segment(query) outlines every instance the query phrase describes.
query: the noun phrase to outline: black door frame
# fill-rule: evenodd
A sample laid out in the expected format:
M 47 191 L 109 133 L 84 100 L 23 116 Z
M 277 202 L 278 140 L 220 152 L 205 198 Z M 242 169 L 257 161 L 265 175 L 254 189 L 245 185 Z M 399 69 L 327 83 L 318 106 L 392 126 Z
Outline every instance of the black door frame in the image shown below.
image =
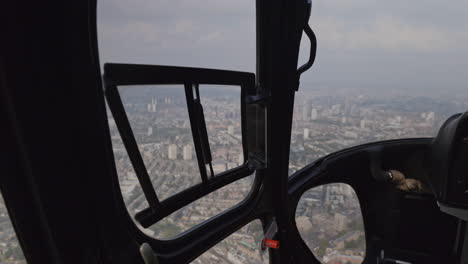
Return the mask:
M 138 248 L 142 238 L 135 234 L 115 180 L 116 175 L 102 86 L 97 40 L 96 19 L 96 0 L 73 2 L 71 10 L 64 3 L 24 2 L 10 1 L 6 3 L 4 20 L 8 37 L 2 46 L 4 56 L 0 60 L 1 102 L 2 142 L 8 152 L 2 151 L 2 164 L 5 174 L 0 183 L 10 215 L 28 263 L 142 263 Z M 306 0 L 257 0 L 257 88 L 260 94 L 266 97 L 269 105 L 267 125 L 268 133 L 268 167 L 257 171 L 257 178 L 262 182 L 258 194 L 253 193 L 255 202 L 241 205 L 210 221 L 205 227 L 209 232 L 206 236 L 190 241 L 185 250 L 177 251 L 177 245 L 172 246 L 162 263 L 167 263 L 171 260 L 188 261 L 250 221 L 260 217 L 265 227 L 274 217 L 278 221 L 279 231 L 276 237 L 281 243 L 280 249 L 271 250 L 270 263 L 290 263 L 292 259 L 291 239 L 289 235 L 292 225 L 290 221 L 287 190 L 289 149 L 294 93 L 298 85 L 297 63 L 300 41 L 309 6 Z

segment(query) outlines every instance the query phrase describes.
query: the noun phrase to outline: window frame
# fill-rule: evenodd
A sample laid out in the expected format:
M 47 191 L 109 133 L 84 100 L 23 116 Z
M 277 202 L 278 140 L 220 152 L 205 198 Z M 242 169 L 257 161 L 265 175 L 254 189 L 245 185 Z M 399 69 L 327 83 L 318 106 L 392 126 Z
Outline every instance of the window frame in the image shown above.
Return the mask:
M 258 166 L 258 161 L 250 162 L 247 129 L 247 105 L 252 103 L 247 99 L 249 95 L 255 93 L 255 75 L 251 73 L 210 69 L 151 65 L 127 64 L 105 63 L 104 68 L 104 78 L 105 95 L 120 134 L 149 206 L 135 215 L 135 220 L 145 228 L 154 224 L 187 205 L 229 184 L 253 174 Z M 148 172 L 142 158 L 119 93 L 118 86 L 143 85 L 176 85 L 174 84 L 184 85 L 195 148 L 200 169 L 204 168 L 205 172 L 200 171 L 202 182 L 190 187 L 163 200 L 159 201 L 155 190 L 152 185 Z M 204 150 L 200 133 L 200 125 L 204 126 L 204 122 L 197 124 L 196 108 L 193 104 L 194 100 L 199 100 L 199 95 L 194 98 L 192 86 L 202 84 L 239 86 L 241 90 L 241 111 L 242 143 L 244 158 L 244 163 L 237 167 L 220 173 L 213 177 L 207 177 L 205 164 L 201 163 Z M 201 119 L 205 120 L 202 113 Z M 255 188 L 252 186 L 251 192 Z

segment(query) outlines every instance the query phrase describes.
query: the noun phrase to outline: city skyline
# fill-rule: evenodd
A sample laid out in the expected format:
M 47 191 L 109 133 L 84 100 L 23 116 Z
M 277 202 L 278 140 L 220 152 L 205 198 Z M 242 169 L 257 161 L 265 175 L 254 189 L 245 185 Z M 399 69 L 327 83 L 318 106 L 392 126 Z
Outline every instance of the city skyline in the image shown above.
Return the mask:
M 334 95 L 317 95 L 310 94 L 297 98 L 294 111 L 290 158 L 290 175 L 320 157 L 341 149 L 373 141 L 410 137 L 427 137 L 434 136 L 441 122 L 456 111 L 468 108 L 466 101 L 445 99 L 440 101 L 425 97 L 375 97 L 359 94 L 349 97 Z M 349 191 L 340 192 L 346 188 L 338 188 L 333 195 L 320 195 L 328 192 L 331 187 L 306 191 L 298 206 L 297 222 L 299 230 L 305 229 L 303 236 L 310 248 L 324 264 L 337 263 L 342 260 L 358 263 L 364 258 L 365 251 L 363 227 L 358 201 Z M 225 187 L 181 209 L 149 228 L 141 230 L 151 236 L 161 239 L 169 239 L 238 204 L 246 197 L 252 185 L 253 175 Z M 221 98 L 202 91 L 201 101 L 204 107 L 211 149 L 223 169 L 227 169 L 230 162 L 232 167 L 242 164 L 234 155 L 219 155 L 218 148 L 227 147 L 241 153 L 240 120 L 239 116 L 232 113 L 234 109 L 239 112 L 240 97 L 234 94 L 222 96 L 222 104 L 216 101 Z M 160 151 L 163 164 L 174 164 L 174 168 L 183 167 L 186 173 L 175 176 L 155 171 L 151 175 L 155 181 L 154 185 L 162 189 L 163 197 L 167 197 L 181 190 L 179 181 L 185 177 L 184 183 L 185 187 L 195 184 L 199 177 L 196 163 L 188 164 L 180 152 L 175 160 L 163 156 L 170 151 L 170 146 L 176 146 L 178 151 L 191 142 L 190 129 L 183 126 L 188 122 L 174 119 L 174 115 L 164 109 L 171 109 L 173 104 L 178 105 L 178 111 L 188 111 L 182 100 L 154 94 L 158 107 L 160 125 L 168 125 L 161 121 L 170 116 L 173 124 L 180 124 L 173 130 L 179 130 L 179 139 L 183 137 L 184 141 L 163 143 Z M 243 263 L 245 255 L 251 256 L 249 263 L 262 263 L 262 256 L 257 247 L 241 246 L 242 239 L 233 241 L 230 236 L 222 243 L 204 253 L 195 263 Z M 138 141 L 145 142 L 145 125 L 139 123 L 146 119 L 137 116 L 156 114 L 147 112 L 148 97 L 139 97 L 135 94 L 127 98 L 141 99 L 141 107 L 124 100 L 132 110 L 128 113 Z M 141 192 L 127 197 L 127 206 L 132 215 L 147 206 Z M 127 175 L 120 184 L 137 183 L 135 175 L 127 172 L 132 170 L 127 158 L 118 155 L 117 160 L 123 175 Z M 326 225 L 331 222 L 335 223 L 322 231 L 307 229 L 308 225 Z M 231 235 L 238 238 L 242 237 L 250 241 L 255 240 L 241 230 Z M 154 149 L 151 160 L 144 160 L 148 167 L 155 163 L 158 155 Z M 152 144 L 141 144 L 143 153 L 147 153 Z M 231 247 L 242 248 L 243 254 L 230 252 Z M 306 209 L 306 204 L 316 208 L 324 207 L 328 210 Z M 114 147 L 120 145 L 118 138 L 114 138 Z M 223 137 L 238 139 L 229 142 Z M 180 126 L 184 127 L 184 133 L 180 133 Z
M 344 94 L 323 94 L 303 92 L 303 96 L 297 96 L 293 117 L 290 158 L 290 175 L 318 158 L 344 148 L 375 141 L 411 137 L 430 137 L 435 135 L 441 123 L 452 114 L 468 109 L 468 102 L 461 97 L 456 99 L 420 97 L 399 97 L 373 96 L 357 93 L 351 96 Z M 165 199 L 201 181 L 198 170 L 183 89 L 178 90 L 173 87 L 131 87 L 130 92 L 121 92 L 125 108 L 156 192 L 161 199 Z M 325 264 L 347 260 L 352 263 L 360 263 L 365 253 L 363 228 L 360 222 L 359 204 L 347 187 L 323 187 L 307 191 L 298 204 L 296 219 L 301 234 L 312 252 Z M 232 87 L 210 87 L 212 91 L 201 89 L 201 99 L 204 109 L 215 174 L 240 165 L 244 162 L 242 146 L 240 107 L 240 90 Z M 234 206 L 246 198 L 252 186 L 254 174 L 222 188 L 179 210 L 147 229 L 140 227 L 143 232 L 158 239 L 169 239 Z M 267 255 L 259 251 L 259 241 L 262 236 L 261 225 L 257 223 L 245 227 L 233 234 L 198 258 L 192 263 L 268 263 Z M 128 211 L 133 215 L 147 206 L 137 179 L 120 138 L 114 121 L 109 112 L 109 121 L 120 186 Z M 25 263 L 4 207 L 0 207 L 2 224 L 0 231 L 0 250 L 2 258 L 16 264 Z M 318 230 L 311 226 L 322 226 Z

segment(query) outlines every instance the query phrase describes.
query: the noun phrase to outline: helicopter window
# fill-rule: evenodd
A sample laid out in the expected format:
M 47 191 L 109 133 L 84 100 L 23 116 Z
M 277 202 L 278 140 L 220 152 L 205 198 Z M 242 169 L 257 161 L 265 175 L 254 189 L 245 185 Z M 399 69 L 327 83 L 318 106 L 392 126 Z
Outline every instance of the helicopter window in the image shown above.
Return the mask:
M 235 206 L 244 200 L 249 195 L 254 178 L 254 174 L 219 189 L 176 211 L 167 217 L 146 229 L 144 232 L 158 239 L 165 240 L 170 239 L 191 228 Z
M 0 193 L 0 263 L 11 263 L 26 264 L 25 258 L 21 247 L 18 240 L 6 208 L 4 202 L 2 195 Z
M 206 85 L 200 85 L 200 96 L 204 109 L 206 123 L 209 142 L 212 153 L 214 175 L 244 164 L 244 155 L 242 147 L 241 105 L 240 100 L 241 96 L 240 91 L 237 87 Z
M 137 221 L 136 223 L 142 232 L 157 239 L 170 239 L 200 223 L 238 204 L 246 198 L 252 187 L 254 177 L 254 173 L 252 175 L 234 182 L 215 191 L 199 199 L 176 211 L 155 224 L 144 229 Z M 115 125 L 115 121 L 111 118 L 109 122 L 117 171 L 122 195 L 128 211 L 133 216 L 149 206 L 135 173 L 128 155 L 124 147 L 120 136 Z M 163 191 L 168 189 L 175 188 L 171 181 L 163 181 L 162 184 L 166 184 L 169 186 L 158 186 Z M 195 175 L 186 175 L 187 179 L 184 180 L 190 181 L 190 177 Z M 173 181 L 179 180 L 176 178 L 171 180 Z M 149 160 L 150 164 L 155 161 Z M 171 175 L 166 175 L 166 177 L 171 177 Z
M 145 165 L 152 180 L 153 187 L 158 195 L 158 199 L 164 199 L 189 187 L 201 182 L 199 165 L 197 162 L 196 149 L 194 145 L 189 115 L 183 86 L 179 85 L 159 86 L 122 86 L 119 91 L 127 116 Z M 213 177 L 221 173 L 239 166 L 245 163 L 242 142 L 241 110 L 240 91 L 238 87 L 205 85 L 199 87 L 199 92 L 194 94 L 194 100 L 198 94 L 203 107 L 208 139 L 208 149 L 211 162 L 203 165 L 208 177 Z M 124 149 L 123 141 L 114 138 L 113 142 L 117 149 Z M 127 177 L 130 181 L 138 179 L 131 172 Z M 115 120 L 111 119 L 112 129 L 117 132 Z M 128 163 L 122 164 L 127 168 Z
M 98 0 L 97 16 L 100 58 L 101 62 L 119 62 L 170 65 L 179 65 L 195 67 L 221 68 L 225 69 L 254 72 L 255 68 L 256 51 L 255 42 L 256 38 L 255 1 L 245 0 L 174 1 L 162 0 L 143 0 L 133 1 L 111 0 Z
M 422 7 L 417 2 L 405 3 L 365 1 L 350 8 L 346 1 L 315 1 L 309 23 L 316 33 L 318 40 L 317 59 L 311 69 L 302 75 L 299 89 L 295 97 L 290 153 L 290 175 L 319 158 L 342 149 L 367 143 L 385 140 L 421 137 L 434 137 L 443 121 L 453 114 L 468 111 L 468 89 L 462 89 L 466 83 L 466 63 L 468 56 L 468 50 L 461 39 L 466 39 L 467 5 L 461 2 L 449 6 L 441 2 Z M 300 53 L 300 62 L 305 62 L 308 55 L 308 41 L 303 37 Z M 435 70 L 431 65 L 436 61 L 444 67 L 444 72 Z M 435 10 L 439 10 L 437 17 L 430 16 Z
M 164 86 L 123 86 L 118 89 L 130 124 L 144 162 L 155 190 L 159 199 L 164 199 L 189 187 L 201 182 L 199 170 L 195 153 L 195 149 L 187 107 L 183 85 L 168 85 Z M 126 151 L 120 137 L 116 137 L 118 130 L 114 119 L 111 119 L 113 138 L 113 143 L 117 162 L 118 170 L 122 172 L 125 181 L 131 183 L 137 181 L 137 177 L 133 172 L 129 159 L 122 159 L 122 152 Z M 132 187 L 121 189 L 126 193 L 130 192 Z
M 394 139 L 425 137 L 434 137 L 443 121 L 454 113 L 463 112 L 468 108 L 468 103 L 456 100 L 459 103 L 454 103 L 450 100 L 436 99 L 417 97 L 403 97 L 403 92 L 398 96 L 381 98 L 377 95 L 363 95 L 343 97 L 323 95 L 312 95 L 307 91 L 299 91 L 303 95 L 298 97 L 295 105 L 290 154 L 290 175 L 315 160 L 326 155 L 346 148 L 371 142 Z
M 352 187 L 343 183 L 334 183 L 313 188 L 305 192 L 302 196 L 298 204 L 296 211 L 296 224 L 302 238 L 315 256 L 319 260 L 324 264 L 333 263 L 355 263 L 360 264 L 364 259 L 366 248 L 365 234 L 362 215 L 358 198 Z
M 243 200 L 243 192 L 231 193 L 225 186 L 231 186 L 237 190 L 239 185 L 248 192 L 252 187 L 255 167 L 262 164 L 264 155 L 260 137 L 245 137 L 248 119 L 244 114 L 251 107 L 245 103 L 245 97 L 254 86 L 255 75 L 246 73 L 190 68 L 128 64 L 104 64 L 103 68 L 113 145 L 117 170 L 123 197 L 129 211 L 138 225 L 145 228 L 157 226 L 159 221 L 166 222 L 179 212 L 189 212 L 198 199 L 207 199 L 212 192 L 224 194 L 229 203 L 212 204 L 208 214 L 198 217 L 200 222 L 224 210 L 226 204 L 234 205 Z M 100 60 L 104 63 L 111 61 L 168 65 L 178 65 L 255 71 L 255 48 L 255 3 L 247 0 L 233 2 L 228 0 L 206 2 L 202 4 L 195 1 L 172 2 L 163 0 L 154 1 L 142 0 L 136 3 L 103 0 L 98 2 L 97 14 Z M 256 165 L 248 165 L 248 143 L 256 153 Z M 133 99 L 139 99 L 136 111 Z M 110 74 L 109 68 L 116 70 L 115 74 Z M 176 95 L 164 95 L 169 90 Z M 161 233 L 158 237 L 172 237 Z M 189 229 L 190 223 L 180 229 Z M 260 136 L 261 129 L 254 128 Z M 170 104 L 164 100 L 171 97 Z M 125 125 L 125 114 L 129 119 Z M 123 103 L 118 103 L 119 95 Z
M 269 263 L 269 255 L 267 251 L 263 253 L 260 249 L 261 242 L 263 238 L 263 228 L 260 220 L 254 220 L 231 235 L 204 253 L 192 262 L 193 264 L 218 263 L 238 263 L 261 264 L 265 264 Z
M 249 73 L 192 68 L 127 64 L 106 64 L 104 77 L 107 102 L 111 113 L 110 126 L 121 189 L 129 211 L 134 212 L 135 219 L 141 227 L 148 228 L 157 224 L 153 229 L 160 230 L 157 226 L 168 226 L 168 221 L 186 214 L 187 210 L 178 210 L 186 206 L 196 207 L 201 214 L 196 217 L 192 212 L 193 219 L 179 220 L 182 230 L 190 228 L 196 221 L 200 222 L 226 209 L 226 205 L 232 206 L 245 198 L 239 190 L 234 193 L 229 194 L 224 191 L 224 200 L 217 197 L 222 192 L 221 187 L 229 185 L 231 191 L 236 185 L 247 193 L 252 187 L 252 180 L 240 180 L 253 174 L 255 166 L 249 166 L 245 159 L 248 148 L 247 140 L 242 137 L 247 129 L 258 130 L 255 126 L 248 128 L 247 123 L 245 95 L 254 87 L 254 75 Z M 217 199 L 212 199 L 211 203 L 204 202 L 203 197 L 213 192 Z M 167 234 L 163 233 L 161 240 L 175 234 L 178 229 L 174 229 Z M 198 83 L 218 84 L 203 86 L 203 93 Z M 160 83 L 165 85 L 147 85 Z M 194 202 L 202 205 L 190 205 Z M 211 143 L 207 136 L 212 136 Z M 207 207 L 204 211 L 201 206 Z M 184 85 L 172 85 L 180 83 Z

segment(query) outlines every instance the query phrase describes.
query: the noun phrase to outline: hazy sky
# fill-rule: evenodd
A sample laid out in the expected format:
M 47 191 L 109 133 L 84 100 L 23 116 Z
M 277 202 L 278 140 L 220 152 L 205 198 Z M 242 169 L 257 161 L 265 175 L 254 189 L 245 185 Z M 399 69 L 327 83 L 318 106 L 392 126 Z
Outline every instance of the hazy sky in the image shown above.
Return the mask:
M 317 62 L 302 78 L 303 89 L 311 89 L 315 86 L 336 87 L 366 87 L 378 89 L 399 88 L 402 92 L 410 88 L 422 95 L 434 89 L 456 91 L 468 95 L 468 0 L 437 1 L 433 0 L 410 1 L 406 0 L 313 0 L 313 10 L 309 23 L 316 33 L 318 40 Z M 255 68 L 255 0 L 98 0 L 98 27 L 101 62 L 120 62 L 203 67 L 249 71 L 253 72 Z M 307 57 L 308 41 L 303 41 L 302 62 Z

